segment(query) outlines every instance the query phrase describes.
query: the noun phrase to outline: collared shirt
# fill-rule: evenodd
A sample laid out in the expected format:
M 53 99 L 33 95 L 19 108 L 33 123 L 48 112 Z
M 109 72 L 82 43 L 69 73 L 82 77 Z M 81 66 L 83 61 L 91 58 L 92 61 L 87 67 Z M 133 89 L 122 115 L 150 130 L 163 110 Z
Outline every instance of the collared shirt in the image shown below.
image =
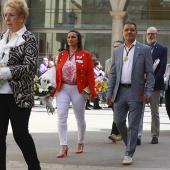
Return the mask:
M 62 70 L 62 81 L 67 82 L 73 83 L 77 81 L 76 79 L 77 75 L 76 69 L 75 54 L 74 54 L 71 58 L 70 62 L 68 58 L 67 60 L 64 64 Z
M 132 44 L 130 48 L 126 47 L 124 43 L 124 49 L 122 59 L 123 57 L 123 64 L 122 68 L 121 83 L 124 84 L 131 84 L 131 78 L 132 68 L 133 60 L 134 52 L 136 43 L 136 39 Z

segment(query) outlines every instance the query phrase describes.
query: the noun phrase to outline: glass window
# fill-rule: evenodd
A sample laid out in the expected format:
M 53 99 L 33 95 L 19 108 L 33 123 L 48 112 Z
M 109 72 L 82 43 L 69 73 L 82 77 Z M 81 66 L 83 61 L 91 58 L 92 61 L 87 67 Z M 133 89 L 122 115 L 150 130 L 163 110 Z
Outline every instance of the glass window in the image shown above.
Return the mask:
M 81 33 L 82 37 L 83 49 L 87 50 L 92 54 L 93 60 L 100 60 L 104 68 L 105 59 L 110 58 L 110 50 L 107 49 L 110 48 L 111 37 L 110 34 L 101 34 L 85 33 Z M 39 33 L 35 35 L 38 37 L 39 47 L 39 55 L 38 66 L 40 62 L 41 64 L 42 58 L 46 56 L 49 60 L 53 60 L 54 61 L 56 57 L 61 50 L 65 49 L 65 42 L 67 35 L 67 33 Z
M 50 0 L 29 0 L 28 5 L 30 9 L 30 14 L 27 20 L 27 26 L 30 28 L 62 28 L 66 29 L 75 28 L 80 28 L 101 29 L 111 29 L 111 25 L 112 19 L 110 16 L 109 11 L 111 11 L 111 7 L 110 2 L 109 0 L 81 0 L 83 1 L 77 0 L 57 0 L 59 1 L 54 0 L 48 1 Z
M 170 9 L 170 1 L 166 0 L 128 0 L 126 6 L 127 15 L 126 16 L 124 19 L 124 21 L 131 21 L 136 23 L 137 25 L 139 35 L 137 37 L 140 42 L 147 43 L 145 34 L 147 29 L 148 28 L 152 26 L 157 28 L 158 30 L 158 35 L 157 39 L 158 43 L 159 43 L 168 48 L 170 48 L 169 40 L 170 40 L 169 36 L 166 35 L 170 35 L 170 23 L 169 25 L 170 15 L 169 11 Z M 168 64 L 170 61 L 170 57 L 168 52 Z
M 38 37 L 40 45 L 40 50 L 43 53 L 52 53 L 53 55 L 57 55 L 58 51 L 64 48 L 65 38 L 69 29 L 76 29 L 83 33 L 84 41 L 84 48 L 88 50 L 100 59 L 103 65 L 105 60 L 111 56 L 111 46 L 112 18 L 109 13 L 109 11 L 112 11 L 110 3 L 110 0 L 49 0 L 29 0 L 28 3 L 30 10 L 30 14 L 27 20 L 26 25 L 29 30 L 38 33 Z M 127 0 L 124 10 L 128 14 L 124 17 L 124 21 L 131 21 L 137 24 L 138 33 L 137 40 L 141 42 L 146 43 L 146 39 L 145 34 L 148 27 L 153 26 L 158 29 L 158 37 L 157 39 L 159 43 L 170 48 L 169 39 L 170 31 L 169 19 L 170 21 L 170 2 L 163 0 Z M 170 62 L 170 57 L 168 57 L 168 61 Z

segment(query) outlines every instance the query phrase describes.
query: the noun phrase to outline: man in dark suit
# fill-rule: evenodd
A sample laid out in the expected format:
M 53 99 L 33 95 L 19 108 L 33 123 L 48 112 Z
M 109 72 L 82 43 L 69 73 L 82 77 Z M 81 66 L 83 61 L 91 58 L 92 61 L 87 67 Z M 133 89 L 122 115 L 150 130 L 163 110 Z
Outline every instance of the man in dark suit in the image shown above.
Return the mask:
M 154 89 L 152 96 L 152 99 L 150 103 L 151 113 L 151 133 L 152 137 L 151 144 L 158 144 L 158 140 L 160 129 L 159 107 L 160 96 L 161 90 L 163 90 L 165 89 L 164 78 L 164 74 L 166 69 L 167 59 L 167 47 L 165 47 L 159 44 L 158 43 L 156 39 L 158 35 L 157 30 L 155 27 L 148 27 L 146 35 L 147 41 L 150 47 L 152 56 L 154 73 L 155 80 L 155 84 Z M 139 129 L 139 131 L 142 131 L 142 124 L 140 124 Z M 138 133 L 138 141 L 139 139 L 140 138 Z
M 134 154 L 136 147 L 136 140 L 137 142 L 139 124 L 141 119 L 141 114 L 143 106 L 143 102 L 148 103 L 150 102 L 154 85 L 154 79 L 151 54 L 150 49 L 147 45 L 142 44 L 136 40 L 137 30 L 135 23 L 128 22 L 124 24 L 122 33 L 125 40 L 125 43 L 116 48 L 113 52 L 114 57 L 110 72 L 109 83 L 107 93 L 106 101 L 109 106 L 114 101 L 114 120 L 122 136 L 124 142 L 126 146 L 124 159 L 122 163 L 124 165 L 130 165 L 132 162 L 132 158 Z M 145 87 L 145 81 L 144 74 L 146 74 L 147 85 Z M 128 129 L 126 123 L 126 118 L 128 114 Z

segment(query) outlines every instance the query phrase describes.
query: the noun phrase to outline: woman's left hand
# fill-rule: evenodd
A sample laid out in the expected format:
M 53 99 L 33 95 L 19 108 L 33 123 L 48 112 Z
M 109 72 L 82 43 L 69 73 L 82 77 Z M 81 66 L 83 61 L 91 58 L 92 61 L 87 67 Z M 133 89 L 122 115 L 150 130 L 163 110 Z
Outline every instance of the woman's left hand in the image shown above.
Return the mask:
M 91 93 L 89 96 L 89 100 L 93 100 L 94 97 Z

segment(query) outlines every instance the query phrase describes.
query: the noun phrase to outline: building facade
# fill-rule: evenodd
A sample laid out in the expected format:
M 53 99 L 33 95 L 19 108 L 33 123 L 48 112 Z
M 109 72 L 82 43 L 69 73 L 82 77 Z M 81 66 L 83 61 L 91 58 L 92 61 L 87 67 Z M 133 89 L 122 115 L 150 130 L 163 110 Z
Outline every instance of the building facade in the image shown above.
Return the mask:
M 91 52 L 94 59 L 100 60 L 103 66 L 106 59 L 110 58 L 112 54 L 112 48 L 114 40 L 123 40 L 122 33 L 122 29 L 123 23 L 127 21 L 134 22 L 137 24 L 138 32 L 137 40 L 143 43 L 146 43 L 146 29 L 151 26 L 157 27 L 158 31 L 158 42 L 165 46 L 170 47 L 169 40 L 170 42 L 170 27 L 169 23 L 170 17 L 170 0 L 27 0 L 30 14 L 25 24 L 26 24 L 27 29 L 36 34 L 39 44 L 39 52 L 40 50 L 39 60 L 45 56 L 55 59 L 59 51 L 65 48 L 65 42 L 68 31 L 72 29 L 77 29 L 82 35 L 83 44 L 83 48 Z M 5 28 L 2 17 L 0 17 L 0 32 L 4 30 Z M 0 4 L 2 9 L 3 4 L 5 0 L 1 0 Z M 168 60 L 170 63 L 170 56 L 168 56 Z

